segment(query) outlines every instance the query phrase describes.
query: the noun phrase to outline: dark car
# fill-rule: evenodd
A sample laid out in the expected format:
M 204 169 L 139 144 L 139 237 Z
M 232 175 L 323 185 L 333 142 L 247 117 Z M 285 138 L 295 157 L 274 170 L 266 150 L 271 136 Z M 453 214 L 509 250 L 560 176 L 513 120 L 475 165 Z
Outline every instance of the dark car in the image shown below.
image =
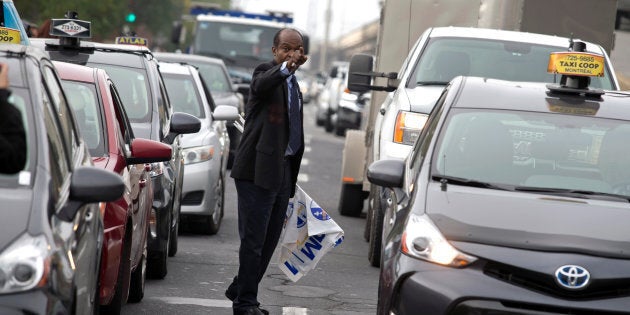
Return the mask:
M 389 203 L 384 215 L 382 258 L 378 298 L 378 314 L 627 314 L 630 309 L 630 238 L 628 233 L 630 190 L 630 110 L 630 94 L 588 88 L 588 77 L 568 76 L 561 79 L 562 84 L 526 83 L 470 77 L 456 77 L 444 90 L 407 160 L 380 160 L 369 166 L 368 177 L 373 184 L 385 186 Z M 600 67 L 590 61 L 593 55 L 572 55 L 583 64 Z M 583 73 L 589 69 L 577 68 L 570 73 Z
M 77 120 L 81 134 L 88 147 L 94 165 L 118 174 L 124 179 L 126 187 L 124 196 L 117 200 L 105 204 L 104 221 L 104 242 L 100 272 L 100 302 L 103 312 L 109 314 L 120 314 L 121 306 L 126 302 L 138 302 L 143 299 L 146 274 L 148 228 L 153 196 L 150 174 L 151 163 L 171 160 L 172 151 L 171 146 L 160 142 L 135 137 L 116 87 L 104 70 L 56 61 L 52 62 L 59 73 L 70 105 Z
M 180 152 L 181 148 L 179 135 L 197 132 L 200 127 L 200 120 L 189 114 L 174 112 L 158 68 L 157 61 L 147 47 L 143 46 L 108 44 L 81 41 L 76 37 L 63 37 L 59 39 L 32 39 L 30 44 L 42 47 L 50 54 L 51 59 L 105 69 L 118 89 L 136 137 L 159 141 L 171 145 L 173 154 L 171 161 L 153 163 L 151 173 L 154 194 L 150 225 L 148 251 L 148 270 L 150 276 L 161 279 L 167 275 L 167 256 L 174 256 L 177 251 L 180 207 L 184 163 Z M 83 22 L 74 19 L 52 20 L 59 25 Z M 58 36 L 71 36 L 59 32 Z
M 226 67 L 222 59 L 190 54 L 170 53 L 160 52 L 153 55 L 160 61 L 173 62 L 189 64 L 197 67 L 205 84 L 210 90 L 215 103 L 218 105 L 228 105 L 236 107 L 241 114 L 244 114 L 244 96 L 237 91 L 236 85 L 232 83 Z M 240 142 L 241 132 L 236 129 L 232 122 L 228 122 L 227 127 L 230 139 L 229 155 L 228 160 L 228 169 L 231 168 L 236 150 Z
M 92 314 L 98 311 L 98 296 L 99 266 L 103 241 L 103 222 L 98 202 L 112 201 L 121 197 L 125 186 L 120 176 L 93 166 L 86 144 L 82 140 L 53 64 L 41 50 L 32 47 L 7 44 L 0 47 L 0 62 L 8 65 L 12 94 L 8 101 L 19 110 L 26 134 L 26 162 L 19 172 L 10 174 L 0 174 L 0 288 L 0 314 Z

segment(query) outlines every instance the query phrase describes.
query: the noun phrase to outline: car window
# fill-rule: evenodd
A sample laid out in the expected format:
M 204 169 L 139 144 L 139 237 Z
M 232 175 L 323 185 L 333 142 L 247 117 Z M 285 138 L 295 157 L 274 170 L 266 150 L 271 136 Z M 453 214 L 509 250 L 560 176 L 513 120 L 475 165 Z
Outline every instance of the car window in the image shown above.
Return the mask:
M 50 94 L 49 99 L 52 103 L 57 114 L 57 116 L 66 144 L 66 149 L 69 155 L 74 155 L 78 146 L 77 140 L 78 138 L 75 131 L 72 116 L 59 81 L 52 68 L 46 65 L 43 70 L 44 80 Z
M 96 91 L 95 86 L 92 84 L 74 81 L 64 81 L 62 83 L 68 97 L 68 101 L 79 126 L 80 133 L 86 144 L 92 157 L 97 157 L 104 156 L 107 150 L 101 118 L 101 108 Z
M 117 87 L 129 118 L 133 122 L 149 122 L 151 118 L 151 113 L 152 109 L 150 104 L 148 79 L 146 72 L 142 69 L 133 68 L 102 64 L 91 64 L 91 66 L 105 69 L 108 74 L 115 83 Z
M 124 144 L 130 145 L 134 137 L 133 131 L 129 123 L 129 119 L 126 113 L 124 106 L 117 90 L 113 82 L 109 81 L 110 92 L 114 106 L 115 111 L 116 115 L 116 119 L 118 123 L 119 130 L 124 140 Z M 125 146 L 125 149 L 129 150 L 129 148 Z
M 200 73 L 208 85 L 208 88 L 213 92 L 231 92 L 231 85 L 226 73 L 225 73 L 220 65 L 216 65 L 203 63 L 196 64 Z
M 610 119 L 552 113 L 526 112 L 502 110 L 476 110 L 452 109 L 441 133 L 438 147 L 436 151 L 433 173 L 487 182 L 519 186 L 582 190 L 625 195 L 630 197 L 630 162 L 625 157 L 630 156 L 630 148 L 627 144 L 630 134 L 630 122 Z
M 543 82 L 556 83 L 560 78 L 546 72 L 550 52 L 566 51 L 568 47 L 559 47 L 506 41 L 460 38 L 435 38 L 430 40 L 422 56 L 416 66 L 407 86 L 411 88 L 422 82 L 449 82 L 456 76 L 460 75 L 492 78 L 513 81 Z M 604 77 L 592 77 L 591 86 L 595 88 L 612 89 L 612 81 L 607 72 Z
M 159 118 L 160 122 L 160 136 L 162 139 L 166 137 L 170 130 L 170 118 L 173 112 L 171 106 L 166 88 L 163 83 L 163 79 L 158 80 L 159 84 L 158 109 Z
M 34 149 L 30 140 L 31 135 L 30 134 L 33 128 L 30 124 L 29 114 L 31 106 L 28 91 L 22 88 L 15 87 L 11 87 L 12 92 L 7 101 L 14 106 L 21 113 L 22 124 L 24 128 L 26 139 L 25 156 L 26 154 L 26 162 L 22 172 L 15 174 L 10 174 L 0 173 L 0 187 L 15 187 L 19 185 L 23 185 L 30 186 L 31 184 L 30 177 L 31 173 L 23 172 L 31 169 L 31 162 Z
M 441 117 L 446 97 L 449 87 L 446 87 L 442 93 L 435 106 L 432 110 L 418 139 L 415 144 L 410 156 L 411 160 L 410 167 L 413 170 L 412 173 L 417 174 L 416 170 L 422 165 L 422 162 L 426 156 L 430 145 L 434 137 L 438 123 Z
M 69 168 L 70 162 L 65 150 L 64 149 L 64 143 L 61 128 L 56 118 L 55 120 L 56 113 L 47 94 L 43 92 L 44 110 L 44 119 L 46 130 L 49 149 L 49 157 L 48 161 L 50 169 L 51 182 L 50 185 L 50 195 L 51 201 L 55 204 L 55 208 L 58 208 L 62 193 L 67 182 L 69 183 Z
M 206 117 L 202 107 L 201 99 L 192 76 L 186 75 L 163 74 L 164 82 L 172 105 L 175 111 L 187 113 L 200 118 Z

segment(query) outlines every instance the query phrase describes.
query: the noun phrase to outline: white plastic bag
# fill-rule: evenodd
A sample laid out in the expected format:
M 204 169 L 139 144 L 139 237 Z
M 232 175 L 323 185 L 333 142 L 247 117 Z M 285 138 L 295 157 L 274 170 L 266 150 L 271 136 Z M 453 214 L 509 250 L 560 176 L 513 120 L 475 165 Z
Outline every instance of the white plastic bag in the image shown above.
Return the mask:
M 294 198 L 289 200 L 285 222 L 280 240 L 281 248 L 279 267 L 294 283 L 310 270 L 314 268 L 318 262 L 329 250 L 338 245 L 343 241 L 344 232 L 328 214 L 307 195 L 298 184 Z

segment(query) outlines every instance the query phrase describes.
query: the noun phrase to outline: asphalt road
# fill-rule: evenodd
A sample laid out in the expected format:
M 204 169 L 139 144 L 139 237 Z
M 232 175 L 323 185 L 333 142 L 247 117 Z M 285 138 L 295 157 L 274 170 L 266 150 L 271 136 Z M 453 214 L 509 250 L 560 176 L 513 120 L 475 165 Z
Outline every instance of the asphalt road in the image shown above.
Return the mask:
M 273 314 L 375 314 L 377 300 L 378 269 L 370 266 L 367 257 L 368 247 L 363 238 L 364 218 L 351 218 L 339 216 L 337 208 L 340 185 L 339 181 L 342 151 L 344 138 L 325 133 L 322 127 L 314 127 L 315 104 L 306 104 L 305 109 L 305 121 L 306 151 L 298 183 L 344 229 L 345 238 L 342 244 L 327 254 L 312 271 L 294 284 L 277 267 L 277 257 L 273 258 L 260 287 L 259 302 Z M 197 235 L 186 233 L 179 236 L 179 250 L 176 256 L 168 259 L 168 274 L 164 280 L 147 280 L 145 298 L 139 304 L 128 304 L 123 307 L 123 314 L 232 314 L 231 303 L 223 294 L 238 268 L 238 244 L 236 196 L 233 180 L 229 179 L 227 185 L 225 214 L 219 234 L 211 236 Z

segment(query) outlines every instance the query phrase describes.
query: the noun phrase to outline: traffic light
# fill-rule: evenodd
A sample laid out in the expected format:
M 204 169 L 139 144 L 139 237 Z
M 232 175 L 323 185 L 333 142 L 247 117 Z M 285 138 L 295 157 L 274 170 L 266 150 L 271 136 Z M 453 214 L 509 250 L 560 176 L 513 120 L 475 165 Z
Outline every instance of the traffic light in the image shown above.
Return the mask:
M 131 12 L 126 15 L 125 20 L 127 22 L 132 23 L 136 21 L 136 17 L 135 13 Z

